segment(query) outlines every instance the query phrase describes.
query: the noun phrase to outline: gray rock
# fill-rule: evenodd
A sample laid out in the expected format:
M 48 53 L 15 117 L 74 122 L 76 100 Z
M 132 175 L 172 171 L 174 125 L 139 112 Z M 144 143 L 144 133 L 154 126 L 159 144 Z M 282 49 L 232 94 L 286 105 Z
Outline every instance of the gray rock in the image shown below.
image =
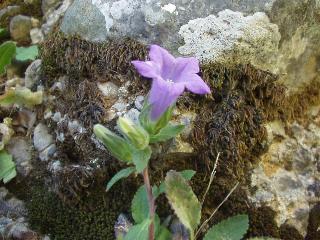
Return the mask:
M 61 25 L 61 30 L 65 33 L 71 35 L 80 35 L 82 38 L 93 41 L 102 41 L 106 39 L 107 33 L 105 29 L 106 24 L 104 15 L 100 11 L 98 7 L 91 3 L 91 1 L 85 0 L 76 0 L 70 7 L 65 14 L 63 21 Z
M 138 96 L 137 97 L 135 100 L 135 106 L 138 110 L 142 110 L 144 102 L 144 96 L 140 96 L 142 95 Z
M 225 10 L 218 13 L 218 16 L 210 15 L 205 18 L 200 18 L 189 21 L 189 23 L 181 27 L 179 33 L 184 39 L 185 44 L 179 48 L 179 52 L 184 55 L 192 55 L 205 62 L 218 62 L 227 64 L 231 62 L 236 63 L 251 63 L 261 69 L 269 69 L 276 61 L 275 56 L 278 50 L 278 44 L 281 38 L 277 25 L 270 23 L 269 19 L 265 13 L 260 12 L 245 17 L 242 13 L 229 10 Z
M 25 86 L 28 88 L 32 88 L 40 79 L 41 61 L 40 59 L 33 61 L 28 67 L 26 70 L 25 75 Z
M 54 144 L 52 144 L 50 145 L 46 148 L 40 152 L 39 157 L 41 161 L 47 161 L 52 157 L 53 157 L 56 151 L 56 145 Z
M 117 97 L 118 93 L 118 91 L 119 87 L 113 83 L 111 82 L 105 82 L 103 83 L 98 83 L 98 87 L 99 89 L 105 97 L 110 99 L 115 98 Z
M 53 143 L 53 138 L 48 129 L 47 126 L 41 123 L 39 123 L 35 128 L 34 130 L 33 143 L 37 151 L 41 152 L 42 151 L 47 148 L 47 147 Z
M 85 39 L 93 41 L 102 41 L 106 39 L 106 36 L 129 36 L 148 43 L 158 43 L 172 50 L 176 50 L 181 40 L 177 34 L 181 26 L 185 24 L 190 20 L 201 17 L 205 17 L 211 14 L 215 14 L 222 10 L 228 8 L 235 11 L 241 11 L 247 13 L 251 13 L 254 11 L 265 9 L 265 4 L 272 0 L 255 0 L 257 1 L 247 0 L 241 1 L 241 5 L 238 1 L 228 0 L 200 0 L 194 1 L 176 0 L 171 3 L 166 0 L 151 0 L 147 1 L 139 0 L 75 0 L 73 4 L 68 10 L 66 14 L 61 28 L 64 33 L 73 34 L 77 33 Z
M 41 29 L 39 28 L 34 28 L 30 30 L 30 35 L 32 43 L 32 44 L 36 44 L 41 43 L 44 39 L 44 35 Z
M 10 34 L 12 39 L 20 44 L 27 44 L 31 42 L 30 33 L 30 31 L 32 27 L 32 22 L 30 17 L 21 15 L 16 15 L 18 16 L 13 17 L 10 22 Z
M 298 124 L 293 124 L 289 126 L 293 136 L 287 136 L 281 129 L 280 124 L 273 124 L 268 132 L 282 137 L 283 141 L 273 141 L 269 148 L 268 152 L 262 156 L 262 160 L 260 164 L 253 172 L 251 177 L 252 185 L 257 191 L 251 196 L 251 200 L 259 206 L 263 204 L 269 206 L 278 213 L 276 219 L 279 226 L 284 223 L 290 224 L 300 231 L 302 235 L 306 234 L 309 212 L 312 207 L 312 203 L 319 199 L 319 190 L 316 186 L 320 185 L 320 175 L 316 165 L 319 163 L 318 155 L 320 151 L 320 128 L 314 124 L 310 124 L 307 129 Z
M 19 137 L 15 137 L 13 138 L 12 138 L 7 147 L 8 152 L 12 155 L 17 167 L 17 171 L 23 176 L 25 176 L 29 175 L 29 174 L 32 169 L 31 161 L 32 157 L 32 143 L 26 138 Z
M 46 22 L 42 25 L 41 29 L 44 35 L 47 35 L 51 30 L 54 25 L 59 21 L 60 17 L 64 15 L 65 11 L 66 11 L 73 1 L 74 0 L 64 0 L 61 5 L 60 7 L 49 13 L 45 17 Z

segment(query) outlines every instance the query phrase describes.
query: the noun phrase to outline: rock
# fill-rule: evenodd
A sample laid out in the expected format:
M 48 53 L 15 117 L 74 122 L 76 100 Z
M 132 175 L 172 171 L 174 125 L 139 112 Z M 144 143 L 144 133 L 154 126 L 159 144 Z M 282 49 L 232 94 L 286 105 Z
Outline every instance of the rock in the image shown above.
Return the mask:
M 51 30 L 53 26 L 57 23 L 61 16 L 63 16 L 65 12 L 71 4 L 74 1 L 72 0 L 63 0 L 63 1 L 59 8 L 50 13 L 46 16 L 45 17 L 46 21 L 42 26 L 41 28 L 44 35 L 47 35 Z
M 135 107 L 139 110 L 141 111 L 143 107 L 144 101 L 144 96 L 140 96 L 142 95 L 138 96 L 137 97 L 135 100 Z
M 41 8 L 43 15 L 47 15 L 50 10 L 51 13 L 53 8 L 54 9 L 60 4 L 61 4 L 62 1 L 60 0 L 42 0 Z
M 106 22 L 104 15 L 100 11 L 98 7 L 91 3 L 91 1 L 83 0 L 76 0 L 70 7 L 67 11 L 63 19 L 61 26 L 61 30 L 66 34 L 72 35 L 76 34 L 81 36 L 82 38 L 93 41 L 102 41 L 106 39 L 107 34 L 105 30 Z
M 41 161 L 47 161 L 52 157 L 53 157 L 56 151 L 56 145 L 54 144 L 52 144 L 50 145 L 40 152 L 39 157 Z
M 262 156 L 262 160 L 260 164 L 254 171 L 251 177 L 252 183 L 252 187 L 256 189 L 255 193 L 251 196 L 251 200 L 259 206 L 263 204 L 269 206 L 277 212 L 276 220 L 279 226 L 284 223 L 294 226 L 302 235 L 306 234 L 309 212 L 313 204 L 320 196 L 320 181 L 319 164 L 320 142 L 320 128 L 314 124 L 310 124 L 307 128 L 295 123 L 289 126 L 293 136 L 287 136 L 277 124 L 274 133 L 279 134 L 276 136 L 281 136 L 283 140 L 279 141 L 273 141 L 269 148 L 268 152 Z
M 16 15 L 18 16 L 13 17 L 10 22 L 10 34 L 12 39 L 20 44 L 27 44 L 31 42 L 30 35 L 30 31 L 32 27 L 31 17 L 20 15 Z
M 118 91 L 119 87 L 113 83 L 111 82 L 105 82 L 103 83 L 98 83 L 98 87 L 102 93 L 105 97 L 110 99 L 115 98 L 117 97 L 118 93 Z
M 68 34 L 78 34 L 83 38 L 92 41 L 104 41 L 107 36 L 127 36 L 135 38 L 147 43 L 158 43 L 171 50 L 177 50 L 181 38 L 177 35 L 181 26 L 185 24 L 190 20 L 201 17 L 205 17 L 211 14 L 215 14 L 226 8 L 236 11 L 242 11 L 246 13 L 250 13 L 254 10 L 265 9 L 265 4 L 271 0 L 261 0 L 255 1 L 245 0 L 240 4 L 232 0 L 222 0 L 212 1 L 208 0 L 188 1 L 174 1 L 174 3 L 169 3 L 165 0 L 151 0 L 147 1 L 141 0 L 93 0 L 89 1 L 81 0 L 75 0 L 68 10 L 62 23 L 61 30 Z
M 34 28 L 30 30 L 30 35 L 32 43 L 32 44 L 36 44 L 40 43 L 44 40 L 44 36 L 41 30 L 42 29 L 36 28 Z
M 9 26 L 9 19 L 14 16 L 20 14 L 21 10 L 21 7 L 19 6 L 9 6 L 5 8 L 0 10 L 0 26 L 5 27 Z
M 35 128 L 34 130 L 33 143 L 37 151 L 41 152 L 53 143 L 53 138 L 48 129 L 47 126 L 41 123 L 39 123 Z
M 40 79 L 41 61 L 40 59 L 37 59 L 30 64 L 26 70 L 25 75 L 25 85 L 26 87 L 31 89 L 34 85 L 38 83 Z
M 140 112 L 137 109 L 133 108 L 131 109 L 127 112 L 124 115 L 124 117 L 129 119 L 134 122 L 134 123 L 139 124 L 139 116 Z
M 189 23 L 181 27 L 179 33 L 184 39 L 185 44 L 178 49 L 181 54 L 186 55 L 191 55 L 196 57 L 204 62 L 217 62 L 227 64 L 234 62 L 235 64 L 246 63 L 250 63 L 261 69 L 270 69 L 275 62 L 274 57 L 278 50 L 278 44 L 281 38 L 277 25 L 270 23 L 269 19 L 265 13 L 257 13 L 245 17 L 242 13 L 229 10 L 225 10 L 218 13 L 218 16 L 210 15 L 205 18 L 200 18 L 189 21 Z
M 8 152 L 12 155 L 17 167 L 17 171 L 23 176 L 25 176 L 29 175 L 29 174 L 32 169 L 31 161 L 32 157 L 32 143 L 29 142 L 27 138 L 17 137 L 13 137 L 15 138 L 12 138 L 7 147 Z

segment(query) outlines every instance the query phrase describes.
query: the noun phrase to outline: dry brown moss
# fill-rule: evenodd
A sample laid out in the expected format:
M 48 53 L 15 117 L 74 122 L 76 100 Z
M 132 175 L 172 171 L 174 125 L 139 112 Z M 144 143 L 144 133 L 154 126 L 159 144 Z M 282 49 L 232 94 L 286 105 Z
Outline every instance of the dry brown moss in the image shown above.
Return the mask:
M 110 40 L 104 43 L 92 43 L 81 39 L 77 37 L 65 37 L 62 33 L 56 32 L 48 37 L 41 47 L 40 54 L 43 61 L 42 71 L 47 84 L 50 86 L 57 76 L 60 76 L 66 74 L 76 83 L 85 78 L 91 81 L 112 81 L 116 84 L 122 83 L 128 80 L 132 80 L 134 86 L 136 84 L 142 86 L 140 77 L 134 69 L 131 63 L 132 60 L 145 59 L 147 54 L 147 48 L 142 44 L 134 40 L 127 38 Z

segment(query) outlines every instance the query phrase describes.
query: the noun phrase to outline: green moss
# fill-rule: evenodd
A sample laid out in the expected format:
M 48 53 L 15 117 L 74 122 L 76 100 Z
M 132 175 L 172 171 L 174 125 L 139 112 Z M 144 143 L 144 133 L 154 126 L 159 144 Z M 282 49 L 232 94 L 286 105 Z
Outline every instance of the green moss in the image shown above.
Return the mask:
M 106 193 L 103 186 L 96 186 L 90 189 L 90 194 L 87 196 L 82 196 L 80 200 L 77 204 L 67 204 L 61 200 L 58 196 L 43 187 L 33 187 L 30 194 L 30 198 L 27 204 L 29 220 L 32 229 L 36 230 L 44 234 L 49 234 L 54 240 L 67 240 L 65 239 L 80 240 L 88 239 L 97 240 L 114 239 L 114 225 L 119 214 L 128 210 L 130 200 L 133 196 L 129 187 L 136 188 L 131 184 L 127 182 L 124 184 L 116 184 L 114 192 Z

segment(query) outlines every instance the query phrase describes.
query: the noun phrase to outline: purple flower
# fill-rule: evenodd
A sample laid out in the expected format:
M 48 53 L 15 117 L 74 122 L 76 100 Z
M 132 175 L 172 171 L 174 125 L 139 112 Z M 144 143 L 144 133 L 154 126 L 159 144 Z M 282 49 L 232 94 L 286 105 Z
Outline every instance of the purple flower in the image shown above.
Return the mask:
M 186 89 L 197 94 L 206 94 L 210 93 L 210 89 L 207 85 L 197 73 L 199 72 L 199 63 L 197 59 L 192 57 L 186 58 L 179 57 L 175 58 L 166 50 L 156 45 L 151 45 L 149 55 L 150 61 L 132 61 L 132 63 L 142 76 L 153 79 L 152 87 L 150 93 L 149 102 L 152 106 L 151 115 L 151 119 L 154 120 L 158 119 L 166 110 L 169 106 L 173 104 L 177 99 Z

